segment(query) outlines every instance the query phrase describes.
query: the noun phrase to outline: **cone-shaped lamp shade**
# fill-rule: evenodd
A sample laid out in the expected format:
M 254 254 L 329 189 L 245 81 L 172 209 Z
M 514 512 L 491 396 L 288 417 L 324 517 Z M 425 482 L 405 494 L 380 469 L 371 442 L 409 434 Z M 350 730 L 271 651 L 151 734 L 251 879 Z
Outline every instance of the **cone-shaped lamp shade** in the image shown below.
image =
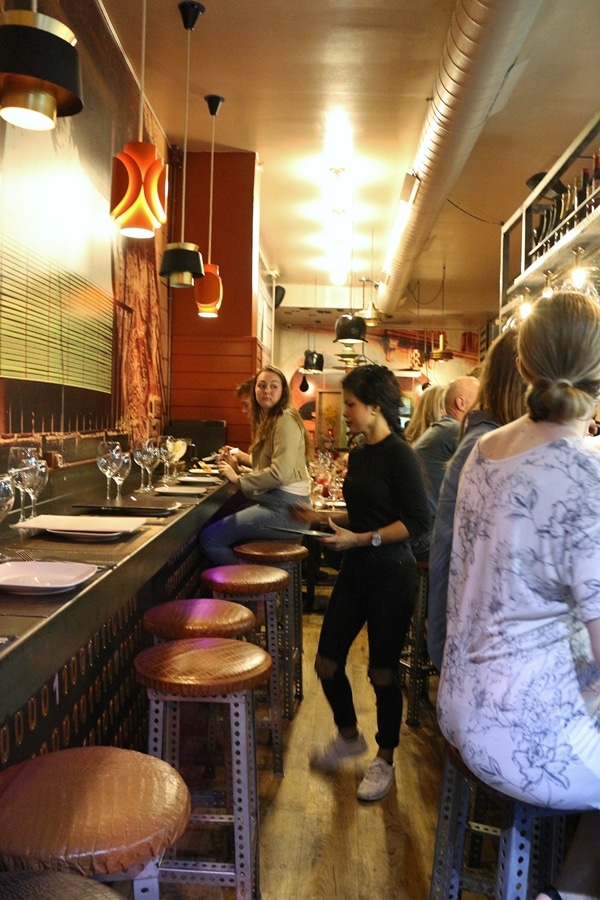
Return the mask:
M 205 318 L 214 318 L 218 317 L 218 312 L 221 306 L 223 297 L 223 288 L 217 264 L 206 263 L 204 266 L 204 278 L 194 282 L 194 294 L 198 310 L 198 316 Z
M 159 158 L 155 146 L 149 143 L 136 141 L 126 143 L 123 151 L 117 153 L 113 159 L 111 194 L 111 214 L 119 226 L 122 235 L 134 238 L 152 238 L 156 229 L 166 222 L 167 174 L 168 170 L 163 160 Z
M 83 109 L 80 69 L 75 36 L 65 25 L 57 20 L 30 10 L 4 11 L 0 28 L 0 116 L 11 124 L 30 130 L 50 130 L 55 127 L 56 117 L 76 115 Z
M 204 270 L 202 258 L 199 252 L 198 245 L 187 242 L 180 242 L 167 244 L 162 260 L 159 274 L 163 277 L 167 277 L 172 288 L 182 288 L 194 286 L 194 280 L 204 276 Z
M 335 335 L 334 342 L 338 342 L 348 344 L 367 342 L 366 337 L 366 324 L 364 319 L 348 314 L 344 314 L 337 319 L 335 325 Z

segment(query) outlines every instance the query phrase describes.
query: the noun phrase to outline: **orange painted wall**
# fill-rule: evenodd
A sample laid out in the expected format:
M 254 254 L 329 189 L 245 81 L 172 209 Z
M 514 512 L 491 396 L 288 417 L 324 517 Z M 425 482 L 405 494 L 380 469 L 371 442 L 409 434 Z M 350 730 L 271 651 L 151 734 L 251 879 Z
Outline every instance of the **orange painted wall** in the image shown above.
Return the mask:
M 255 175 L 255 155 L 246 153 L 215 153 L 214 169 L 212 245 L 211 261 L 219 266 L 223 287 L 223 302 L 217 319 L 198 318 L 193 289 L 176 289 L 171 292 L 171 419 L 226 419 L 228 423 L 227 442 L 245 447 L 249 439 L 249 430 L 235 394 L 236 386 L 255 373 L 262 361 L 262 350 L 255 336 L 256 312 L 252 289 L 252 274 L 257 251 L 253 244 L 253 230 Z M 210 153 L 189 153 L 188 157 L 184 240 L 197 243 L 204 260 L 208 263 L 208 229 L 210 174 Z M 172 240 L 178 240 L 181 232 L 179 199 L 181 172 L 175 174 L 176 207 Z

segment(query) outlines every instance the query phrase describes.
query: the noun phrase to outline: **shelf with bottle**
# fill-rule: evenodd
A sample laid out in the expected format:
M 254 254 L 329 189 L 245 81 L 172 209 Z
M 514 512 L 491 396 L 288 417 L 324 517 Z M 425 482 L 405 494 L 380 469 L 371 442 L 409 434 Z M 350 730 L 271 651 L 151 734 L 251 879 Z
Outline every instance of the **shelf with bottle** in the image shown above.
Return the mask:
M 573 266 L 573 254 L 577 251 L 581 259 L 590 258 L 600 250 L 600 152 L 597 148 L 600 131 L 600 111 L 589 122 L 548 172 L 538 178 L 529 196 L 502 227 L 499 317 L 500 324 L 505 321 L 520 296 L 528 289 L 532 297 L 548 283 L 548 272 L 556 282 Z

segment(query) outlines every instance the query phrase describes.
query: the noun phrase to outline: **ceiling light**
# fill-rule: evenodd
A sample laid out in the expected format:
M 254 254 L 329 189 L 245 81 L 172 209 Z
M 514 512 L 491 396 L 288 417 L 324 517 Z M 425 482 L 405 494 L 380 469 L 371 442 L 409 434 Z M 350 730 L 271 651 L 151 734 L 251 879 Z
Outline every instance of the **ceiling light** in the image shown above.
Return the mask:
M 145 72 L 146 18 L 146 0 L 142 2 L 142 36 L 138 133 L 138 140 L 125 143 L 124 149 L 113 157 L 111 189 L 111 215 L 116 221 L 122 236 L 139 239 L 153 238 L 156 229 L 166 222 L 167 168 L 153 144 L 143 141 L 143 119 Z
M 439 346 L 431 351 L 429 356 L 430 360 L 436 361 L 441 363 L 452 360 L 454 357 L 452 351 L 445 348 L 445 343 L 444 334 L 442 331 L 439 336 Z
M 218 265 L 212 263 L 212 231 L 213 209 L 214 163 L 215 119 L 225 98 L 218 95 L 208 95 L 204 97 L 207 104 L 212 120 L 209 203 L 208 248 L 208 262 L 204 265 L 205 275 L 204 279 L 196 281 L 194 289 L 199 316 L 205 318 L 216 318 L 222 303 L 223 287 Z
M 299 370 L 305 374 L 315 374 L 323 372 L 324 364 L 324 355 L 314 350 L 305 350 L 303 367 Z
M 54 129 L 57 117 L 70 116 L 79 113 L 83 109 L 80 69 L 75 36 L 71 30 L 58 20 L 39 14 L 32 9 L 0 12 L 0 116 L 12 125 L 29 130 L 44 131 Z
M 187 52 L 184 139 L 183 150 L 181 208 L 181 237 L 180 242 L 167 244 L 161 263 L 160 272 L 161 277 L 168 277 L 169 285 L 173 288 L 181 288 L 193 286 L 195 279 L 204 276 L 204 268 L 198 245 L 184 242 L 186 193 L 187 167 L 187 148 L 189 105 L 190 55 L 191 34 L 200 15 L 204 13 L 205 7 L 195 0 L 183 0 L 178 4 L 184 27 L 187 32 Z
M 584 287 L 587 280 L 587 269 L 582 264 L 583 249 L 580 246 L 573 251 L 575 258 L 574 266 L 571 270 L 569 278 L 572 284 L 575 289 L 581 291 Z
M 545 284 L 543 289 L 540 295 L 545 298 L 552 298 L 554 291 L 552 284 L 552 272 L 549 270 L 544 273 L 545 279 Z

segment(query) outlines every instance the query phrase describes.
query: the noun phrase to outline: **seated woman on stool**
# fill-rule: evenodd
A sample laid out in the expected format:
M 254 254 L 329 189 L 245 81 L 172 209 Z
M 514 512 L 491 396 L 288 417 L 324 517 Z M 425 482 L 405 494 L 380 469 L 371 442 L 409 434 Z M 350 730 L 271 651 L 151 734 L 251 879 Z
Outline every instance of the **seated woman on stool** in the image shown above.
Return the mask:
M 546 887 L 537 900 L 598 900 L 600 894 L 600 455 L 585 436 L 600 395 L 600 306 L 590 298 L 573 291 L 539 299 L 518 330 L 518 365 L 527 387 L 527 414 L 481 437 L 464 466 L 458 490 L 449 576 L 447 628 L 438 698 L 438 717 L 444 737 L 459 750 L 467 766 L 485 783 L 507 795 L 551 809 L 584 811 L 555 887 Z
M 291 406 L 289 386 L 282 371 L 271 365 L 265 367 L 255 376 L 250 413 L 252 440 L 249 455 L 239 450 L 234 456 L 227 448 L 218 459 L 217 463 L 220 474 L 238 486 L 249 503 L 236 512 L 209 525 L 200 535 L 200 544 L 212 565 L 231 565 L 239 562 L 231 550 L 236 544 L 253 539 L 290 539 L 290 534 L 269 529 L 269 526 L 292 528 L 298 524 L 290 517 L 290 509 L 301 502 L 308 504 L 310 500 L 310 481 L 306 462 L 311 454 L 310 437 L 298 412 Z M 241 467 L 251 465 L 252 469 L 248 472 Z

